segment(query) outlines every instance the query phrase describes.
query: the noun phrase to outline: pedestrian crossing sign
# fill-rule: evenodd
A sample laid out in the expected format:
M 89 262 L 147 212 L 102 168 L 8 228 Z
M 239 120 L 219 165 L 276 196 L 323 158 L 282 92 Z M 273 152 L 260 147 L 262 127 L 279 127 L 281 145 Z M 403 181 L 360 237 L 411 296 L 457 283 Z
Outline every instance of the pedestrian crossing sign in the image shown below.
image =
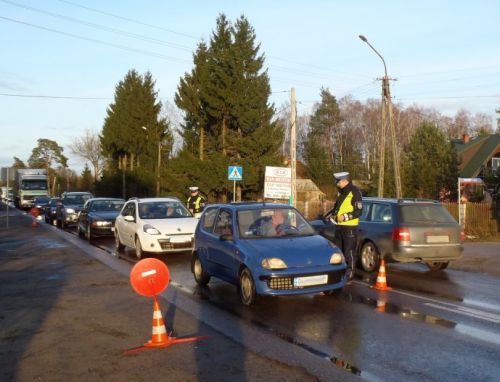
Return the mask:
M 237 181 L 241 181 L 242 179 L 242 177 L 243 171 L 241 166 L 229 166 L 228 169 L 228 180 Z

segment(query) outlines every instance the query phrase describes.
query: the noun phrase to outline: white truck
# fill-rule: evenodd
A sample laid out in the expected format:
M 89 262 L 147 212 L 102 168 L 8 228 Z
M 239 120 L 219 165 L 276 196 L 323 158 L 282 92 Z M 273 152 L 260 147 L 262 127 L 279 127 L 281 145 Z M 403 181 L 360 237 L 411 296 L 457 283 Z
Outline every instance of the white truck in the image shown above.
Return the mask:
M 33 198 L 41 196 L 48 196 L 48 184 L 47 169 L 17 169 L 14 185 L 14 203 L 17 208 L 30 209 L 33 205 Z

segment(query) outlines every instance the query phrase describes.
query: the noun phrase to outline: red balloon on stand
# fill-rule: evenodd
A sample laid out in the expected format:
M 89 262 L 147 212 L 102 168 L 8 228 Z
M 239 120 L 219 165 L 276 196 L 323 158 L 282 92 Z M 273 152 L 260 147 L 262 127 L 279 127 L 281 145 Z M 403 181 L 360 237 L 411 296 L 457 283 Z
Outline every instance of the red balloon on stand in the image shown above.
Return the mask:
M 130 281 L 133 288 L 137 293 L 144 296 L 151 297 L 158 295 L 168 286 L 170 279 L 170 274 L 168 268 L 165 263 L 157 259 L 152 258 L 148 258 L 142 260 L 135 264 L 131 271 L 130 277 Z

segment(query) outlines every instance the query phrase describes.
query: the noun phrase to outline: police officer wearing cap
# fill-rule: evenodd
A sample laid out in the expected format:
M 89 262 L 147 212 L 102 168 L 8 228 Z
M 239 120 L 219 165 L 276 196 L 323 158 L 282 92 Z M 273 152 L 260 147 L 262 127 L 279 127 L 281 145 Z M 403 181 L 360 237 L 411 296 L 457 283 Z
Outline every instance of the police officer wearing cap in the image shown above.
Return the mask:
M 190 193 L 190 195 L 187 200 L 187 208 L 192 212 L 195 217 L 200 217 L 203 210 L 206 203 L 206 199 L 199 193 L 199 188 L 195 186 L 191 186 L 193 187 L 189 187 Z
M 333 174 L 339 191 L 334 207 L 324 215 L 326 219 L 330 219 L 333 223 L 337 225 L 335 232 L 335 244 L 341 248 L 346 259 L 348 270 L 349 280 L 353 278 L 357 259 L 357 246 L 359 218 L 362 213 L 362 196 L 360 190 L 349 181 L 349 172 L 339 172 Z

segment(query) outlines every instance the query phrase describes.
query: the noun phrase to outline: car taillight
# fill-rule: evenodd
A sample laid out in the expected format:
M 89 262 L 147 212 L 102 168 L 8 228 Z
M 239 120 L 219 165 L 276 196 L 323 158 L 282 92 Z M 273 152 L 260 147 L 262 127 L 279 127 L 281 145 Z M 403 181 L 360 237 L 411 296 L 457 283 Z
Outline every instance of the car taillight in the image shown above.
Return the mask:
M 408 228 L 395 228 L 393 231 L 392 239 L 395 241 L 410 241 L 410 232 Z
M 461 230 L 460 235 L 460 239 L 462 242 L 465 241 L 466 237 L 464 230 Z

